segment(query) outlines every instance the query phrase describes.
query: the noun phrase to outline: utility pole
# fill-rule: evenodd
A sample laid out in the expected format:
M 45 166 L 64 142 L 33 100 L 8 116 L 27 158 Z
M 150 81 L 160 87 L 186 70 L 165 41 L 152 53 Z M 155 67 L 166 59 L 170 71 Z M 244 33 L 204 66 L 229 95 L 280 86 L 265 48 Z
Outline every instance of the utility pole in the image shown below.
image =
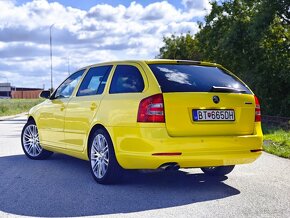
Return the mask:
M 70 74 L 70 56 L 68 56 L 68 77 Z
M 50 54 L 51 68 L 51 92 L 53 92 L 53 79 L 52 64 L 52 27 L 55 25 L 53 24 L 51 25 L 50 26 Z

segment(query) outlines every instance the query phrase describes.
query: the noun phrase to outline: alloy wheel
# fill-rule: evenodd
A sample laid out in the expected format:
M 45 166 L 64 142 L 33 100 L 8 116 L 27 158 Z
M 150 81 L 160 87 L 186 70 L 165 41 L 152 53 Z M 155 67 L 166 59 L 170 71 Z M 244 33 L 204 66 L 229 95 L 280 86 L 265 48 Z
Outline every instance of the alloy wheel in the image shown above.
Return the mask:
M 90 159 L 92 170 L 95 176 L 99 179 L 103 178 L 106 173 L 108 169 L 109 161 L 109 148 L 108 143 L 104 135 L 100 134 L 99 134 L 95 136 L 91 149 Z
M 24 129 L 23 136 L 23 146 L 25 150 L 29 155 L 33 157 L 37 157 L 42 152 L 42 148 L 40 145 L 38 131 L 36 125 L 32 124 L 30 124 Z

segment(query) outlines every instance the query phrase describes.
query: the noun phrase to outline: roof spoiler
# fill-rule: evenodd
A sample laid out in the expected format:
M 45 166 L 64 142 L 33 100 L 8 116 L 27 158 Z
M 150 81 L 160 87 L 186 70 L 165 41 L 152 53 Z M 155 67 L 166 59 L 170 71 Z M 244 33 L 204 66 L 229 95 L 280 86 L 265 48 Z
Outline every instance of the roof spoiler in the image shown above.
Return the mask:
M 201 63 L 201 61 L 197 61 L 185 60 L 178 60 L 177 63 L 180 64 L 196 65 L 200 65 Z

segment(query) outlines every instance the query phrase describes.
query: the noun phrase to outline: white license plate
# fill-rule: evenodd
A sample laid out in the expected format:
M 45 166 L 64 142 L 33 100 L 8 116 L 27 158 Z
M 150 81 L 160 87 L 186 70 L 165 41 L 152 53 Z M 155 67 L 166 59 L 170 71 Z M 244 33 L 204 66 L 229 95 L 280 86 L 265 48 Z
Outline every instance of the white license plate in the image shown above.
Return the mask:
M 194 121 L 234 121 L 235 119 L 235 114 L 234 110 L 193 110 L 193 117 Z

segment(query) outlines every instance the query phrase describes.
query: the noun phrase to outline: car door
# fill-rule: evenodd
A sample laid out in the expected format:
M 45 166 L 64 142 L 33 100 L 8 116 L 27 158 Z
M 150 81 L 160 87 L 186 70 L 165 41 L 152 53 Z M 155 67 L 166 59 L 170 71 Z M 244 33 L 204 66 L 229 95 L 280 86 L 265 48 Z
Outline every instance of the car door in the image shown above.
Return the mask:
M 56 90 L 52 95 L 49 100 L 46 101 L 43 106 L 39 113 L 38 126 L 40 137 L 41 143 L 49 146 L 56 147 L 65 147 L 64 140 L 64 120 L 66 111 L 66 107 L 69 100 L 75 88 L 78 84 L 85 70 L 80 70 L 67 78 Z
M 80 85 L 76 95 L 71 98 L 67 105 L 66 111 L 65 124 L 65 143 L 67 144 L 67 148 L 72 150 L 79 151 L 83 151 L 85 143 L 90 130 L 91 123 L 97 112 L 100 104 L 103 97 L 103 93 L 107 80 L 109 74 L 112 68 L 112 65 L 101 66 L 91 67 L 86 74 Z
M 118 64 L 115 68 L 111 81 L 109 91 L 104 97 L 102 101 L 101 107 L 98 115 L 106 122 L 105 124 L 109 126 L 120 127 L 133 127 L 137 125 L 137 115 L 140 101 L 147 96 L 142 92 L 148 88 L 147 78 L 144 71 L 140 65 L 128 62 L 128 64 Z

